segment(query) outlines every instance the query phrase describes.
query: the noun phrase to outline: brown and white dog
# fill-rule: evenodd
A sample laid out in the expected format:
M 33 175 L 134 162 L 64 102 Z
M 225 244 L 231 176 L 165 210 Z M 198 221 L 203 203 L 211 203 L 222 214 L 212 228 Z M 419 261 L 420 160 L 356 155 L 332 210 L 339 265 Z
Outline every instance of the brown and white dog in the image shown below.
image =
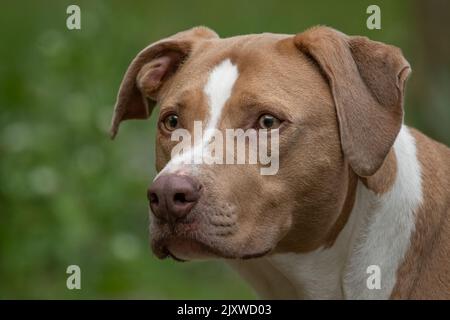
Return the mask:
M 297 35 L 265 34 L 239 36 L 222 39 L 207 27 L 197 27 L 151 44 L 137 55 L 127 70 L 119 91 L 111 132 L 115 137 L 121 120 L 148 118 L 156 103 L 160 111 L 156 141 L 156 166 L 159 173 L 149 191 L 150 206 L 153 213 L 150 233 L 153 252 L 160 258 L 168 256 L 181 260 L 204 258 L 224 258 L 265 298 L 348 299 L 395 299 L 450 298 L 450 149 L 403 124 L 403 95 L 410 67 L 398 48 L 357 36 L 349 36 L 327 27 L 315 27 Z M 171 161 L 171 131 L 180 127 L 192 132 L 194 119 L 222 131 L 228 128 L 279 128 L 279 172 L 274 175 L 261 175 L 257 165 L 186 165 Z M 367 284 L 369 266 L 379 266 L 382 287 L 370 289 Z

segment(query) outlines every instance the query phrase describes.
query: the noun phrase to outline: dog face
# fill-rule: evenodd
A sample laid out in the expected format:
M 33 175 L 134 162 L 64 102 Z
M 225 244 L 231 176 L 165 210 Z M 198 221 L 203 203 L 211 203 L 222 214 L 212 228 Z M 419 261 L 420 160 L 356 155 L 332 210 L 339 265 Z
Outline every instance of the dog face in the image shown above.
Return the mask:
M 159 106 L 159 113 L 156 149 L 156 166 L 159 173 L 149 191 L 150 208 L 153 213 L 151 227 L 152 249 L 159 258 L 170 256 L 182 260 L 213 257 L 230 258 L 250 258 L 278 252 L 306 252 L 331 243 L 342 228 L 351 209 L 357 178 L 373 175 L 382 165 L 401 126 L 403 87 L 410 68 L 398 49 L 360 37 L 348 37 L 330 28 L 315 28 L 295 36 L 267 34 L 243 36 L 221 39 L 208 28 L 194 28 L 153 44 L 142 51 L 131 64 L 122 83 L 111 130 L 114 136 L 122 119 L 147 118 L 156 102 Z M 205 129 L 225 133 L 227 129 L 277 130 L 279 137 L 277 142 L 278 170 L 274 175 L 261 175 L 262 164 L 226 164 L 186 163 L 171 154 L 178 141 L 172 141 L 171 134 L 180 128 L 194 135 L 196 120 Z M 188 152 L 190 156 L 209 148 L 210 137 Z

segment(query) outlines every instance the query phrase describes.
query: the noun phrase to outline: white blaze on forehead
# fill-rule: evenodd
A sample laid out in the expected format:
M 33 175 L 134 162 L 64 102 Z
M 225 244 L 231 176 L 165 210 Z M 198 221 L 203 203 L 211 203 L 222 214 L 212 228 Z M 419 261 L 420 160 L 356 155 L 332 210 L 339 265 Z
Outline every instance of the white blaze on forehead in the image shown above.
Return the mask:
M 155 178 L 155 179 L 164 172 L 174 172 L 182 165 L 186 159 L 191 159 L 197 156 L 201 157 L 205 148 L 207 148 L 216 128 L 217 128 L 224 107 L 227 101 L 231 97 L 233 87 L 239 75 L 237 66 L 231 63 L 230 59 L 226 59 L 214 67 L 209 74 L 207 81 L 203 89 L 203 91 L 207 98 L 208 104 L 209 117 L 206 121 L 206 127 L 202 141 L 202 143 L 194 146 L 189 152 L 177 157 L 172 158 L 164 168 Z
M 224 106 L 231 95 L 232 89 L 238 77 L 238 70 L 236 66 L 231 63 L 230 59 L 226 59 L 216 66 L 211 72 L 203 91 L 208 98 L 210 116 L 207 127 L 207 130 L 216 128 Z

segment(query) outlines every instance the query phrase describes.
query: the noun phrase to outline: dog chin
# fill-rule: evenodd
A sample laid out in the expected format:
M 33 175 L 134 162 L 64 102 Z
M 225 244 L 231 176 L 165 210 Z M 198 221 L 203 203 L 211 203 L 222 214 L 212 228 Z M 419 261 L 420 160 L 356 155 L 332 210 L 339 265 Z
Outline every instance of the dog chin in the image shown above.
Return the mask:
M 248 259 L 257 258 L 265 256 L 271 252 L 271 249 L 262 250 L 254 253 L 244 253 L 240 254 L 236 253 L 224 252 L 223 251 L 208 245 L 198 240 L 186 238 L 171 238 L 163 241 L 159 241 L 153 242 L 152 249 L 156 256 L 161 259 L 169 257 L 177 261 L 207 260 L 210 259 Z
M 214 249 L 201 242 L 195 240 L 189 239 L 170 239 L 166 245 L 166 249 L 169 255 L 176 260 L 182 261 L 197 260 L 203 260 L 217 258 L 221 258 L 221 255 L 217 253 Z

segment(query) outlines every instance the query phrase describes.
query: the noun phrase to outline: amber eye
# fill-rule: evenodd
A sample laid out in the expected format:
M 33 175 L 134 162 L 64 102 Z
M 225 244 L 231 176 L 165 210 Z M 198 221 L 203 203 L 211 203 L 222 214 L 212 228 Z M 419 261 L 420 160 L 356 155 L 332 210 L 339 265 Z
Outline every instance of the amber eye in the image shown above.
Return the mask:
M 162 124 L 163 123 L 165 129 L 169 131 L 173 131 L 177 129 L 179 126 L 179 120 L 177 115 L 175 114 L 171 114 L 167 116 L 162 120 Z
M 258 120 L 258 127 L 262 129 L 276 129 L 280 126 L 281 122 L 279 119 L 269 114 L 263 114 Z

